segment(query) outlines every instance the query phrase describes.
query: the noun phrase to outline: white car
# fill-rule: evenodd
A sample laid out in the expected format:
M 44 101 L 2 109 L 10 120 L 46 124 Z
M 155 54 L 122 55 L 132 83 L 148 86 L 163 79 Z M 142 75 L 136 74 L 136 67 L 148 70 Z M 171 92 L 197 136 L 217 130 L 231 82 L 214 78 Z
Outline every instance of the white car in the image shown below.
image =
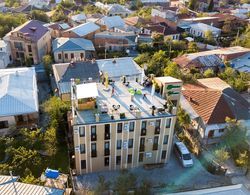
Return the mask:
M 177 157 L 180 161 L 184 168 L 185 167 L 192 167 L 193 165 L 193 161 L 191 155 L 189 151 L 183 142 L 177 141 L 176 143 L 175 141 L 174 147 L 174 151 Z

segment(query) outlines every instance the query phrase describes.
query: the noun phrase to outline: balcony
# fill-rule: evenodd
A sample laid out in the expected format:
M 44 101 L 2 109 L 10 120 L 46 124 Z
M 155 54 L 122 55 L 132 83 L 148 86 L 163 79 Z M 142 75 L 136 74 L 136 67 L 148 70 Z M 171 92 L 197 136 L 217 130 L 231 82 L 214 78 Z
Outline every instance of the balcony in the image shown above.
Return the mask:
M 158 150 L 158 144 L 153 144 L 153 150 Z
M 155 134 L 160 134 L 160 127 L 156 127 L 155 130 Z
M 91 137 L 91 141 L 96 141 L 97 139 L 97 135 L 96 134 L 92 134 Z
M 145 150 L 145 146 L 143 145 L 142 144 L 139 148 L 139 152 L 144 152 Z
M 92 150 L 91 153 L 91 157 L 97 157 L 97 151 L 96 150 Z
M 104 152 L 105 157 L 106 156 L 110 155 L 110 150 L 109 149 L 105 149 Z
M 141 129 L 141 136 L 146 136 L 146 129 Z

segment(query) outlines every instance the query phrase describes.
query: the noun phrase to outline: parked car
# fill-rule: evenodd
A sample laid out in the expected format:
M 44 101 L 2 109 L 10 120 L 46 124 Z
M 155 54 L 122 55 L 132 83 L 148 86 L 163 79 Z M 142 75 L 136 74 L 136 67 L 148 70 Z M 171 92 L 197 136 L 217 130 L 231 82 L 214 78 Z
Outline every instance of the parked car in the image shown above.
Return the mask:
M 191 155 L 189 151 L 183 142 L 177 141 L 176 143 L 175 141 L 174 147 L 174 151 L 177 157 L 180 161 L 183 167 L 192 167 L 193 165 L 193 161 Z

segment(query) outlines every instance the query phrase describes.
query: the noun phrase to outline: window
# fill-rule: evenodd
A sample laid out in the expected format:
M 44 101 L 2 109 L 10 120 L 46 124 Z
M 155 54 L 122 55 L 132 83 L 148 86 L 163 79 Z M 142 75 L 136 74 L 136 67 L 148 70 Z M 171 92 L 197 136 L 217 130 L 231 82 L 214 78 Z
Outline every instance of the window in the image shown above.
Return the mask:
M 163 144 L 168 144 L 168 141 L 169 135 L 165 135 L 164 138 Z
M 96 144 L 97 143 L 92 143 L 91 146 L 91 156 L 93 157 L 97 157 Z
M 0 121 L 0 129 L 8 128 L 9 127 L 8 122 L 9 121 Z
M 171 122 L 171 118 L 166 118 L 166 128 L 170 128 Z
M 28 52 L 32 52 L 32 49 L 31 45 L 28 45 Z
M 134 131 L 135 122 L 130 122 L 129 125 L 129 131 L 132 132 Z
M 224 131 L 224 129 L 219 129 L 219 133 L 223 133 Z
M 71 53 L 71 59 L 75 58 L 74 57 L 74 53 Z
M 144 153 L 139 153 L 139 162 L 143 162 Z
M 79 127 L 79 133 L 80 137 L 84 137 L 85 135 L 85 127 L 81 126 L 83 127 Z
M 104 160 L 104 164 L 105 166 L 109 166 L 109 157 L 105 157 Z
M 91 141 L 96 141 L 97 137 L 96 132 L 96 126 L 91 126 Z
M 117 149 L 121 149 L 122 141 L 123 140 L 117 140 Z
M 65 56 L 65 59 L 68 59 L 68 54 L 66 52 L 64 56 Z
M 163 150 L 162 152 L 161 159 L 165 159 L 166 157 L 166 150 Z
M 14 42 L 14 46 L 17 50 L 22 51 L 23 51 L 23 46 L 21 42 Z
M 156 126 L 156 128 L 160 128 L 161 120 L 159 119 L 160 120 L 156 120 L 155 128 Z
M 109 142 L 105 142 L 104 147 L 104 154 L 105 156 L 110 155 L 110 143 Z
M 117 133 L 121 133 L 122 131 L 122 123 L 118 123 L 117 126 Z
M 139 151 L 141 152 L 145 150 L 145 138 L 142 137 L 140 140 L 140 144 Z
M 153 150 L 157 150 L 158 148 L 158 141 L 159 137 L 157 136 L 155 136 L 154 139 L 153 146 Z
M 127 162 L 128 164 L 132 163 L 132 154 L 129 154 L 127 157 Z
M 62 58 L 62 54 L 59 53 L 58 55 L 58 59 L 61 60 Z
M 85 153 L 85 144 L 80 144 L 80 153 L 83 154 Z
M 128 146 L 128 148 L 133 148 L 133 139 L 129 139 Z
M 105 127 L 105 133 L 104 138 L 105 140 L 110 139 L 110 124 L 105 124 L 104 129 Z
M 81 160 L 81 169 L 86 169 L 86 160 Z
M 142 121 L 142 124 L 141 129 L 146 129 L 146 121 Z
M 120 165 L 121 163 L 121 156 L 116 156 L 116 165 Z
M 82 53 L 80 53 L 80 58 L 83 59 L 84 58 L 84 54 Z

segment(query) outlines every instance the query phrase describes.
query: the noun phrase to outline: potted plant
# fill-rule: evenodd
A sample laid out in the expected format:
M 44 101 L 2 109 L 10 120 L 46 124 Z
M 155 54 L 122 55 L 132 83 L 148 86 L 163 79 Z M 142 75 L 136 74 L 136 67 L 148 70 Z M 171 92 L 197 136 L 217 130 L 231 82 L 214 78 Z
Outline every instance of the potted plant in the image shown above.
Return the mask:
M 125 117 L 125 113 L 120 113 L 120 119 L 124 119 Z

